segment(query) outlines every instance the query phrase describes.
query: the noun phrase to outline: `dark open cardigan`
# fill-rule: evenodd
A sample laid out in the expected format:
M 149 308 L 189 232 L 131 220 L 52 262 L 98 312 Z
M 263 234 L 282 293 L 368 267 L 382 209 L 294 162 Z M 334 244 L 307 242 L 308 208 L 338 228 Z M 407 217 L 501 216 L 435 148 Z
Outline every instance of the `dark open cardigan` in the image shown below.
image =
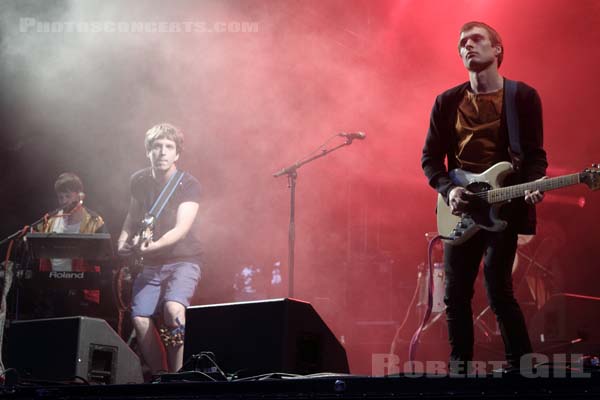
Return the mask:
M 429 128 L 422 154 L 421 164 L 430 185 L 440 193 L 447 200 L 448 193 L 455 186 L 451 181 L 447 171 L 457 168 L 458 164 L 456 157 L 457 135 L 455 129 L 458 106 L 470 84 L 467 82 L 441 93 L 436 99 L 431 114 Z M 511 160 L 518 171 L 510 182 L 512 184 L 531 181 L 545 176 L 547 165 L 546 153 L 543 148 L 543 130 L 541 101 L 536 90 L 522 82 L 517 82 L 517 87 L 515 99 L 519 125 L 519 135 L 522 154 L 517 158 Z M 502 217 L 508 218 L 510 223 L 519 233 L 528 234 L 535 233 L 536 222 L 535 207 L 526 204 L 522 199 L 518 199 L 509 206 L 505 206 L 502 213 Z M 508 136 L 506 117 L 506 96 L 504 96 L 500 129 L 502 133 Z M 448 170 L 444 163 L 447 158 Z M 506 78 L 505 80 L 505 95 L 506 93 Z

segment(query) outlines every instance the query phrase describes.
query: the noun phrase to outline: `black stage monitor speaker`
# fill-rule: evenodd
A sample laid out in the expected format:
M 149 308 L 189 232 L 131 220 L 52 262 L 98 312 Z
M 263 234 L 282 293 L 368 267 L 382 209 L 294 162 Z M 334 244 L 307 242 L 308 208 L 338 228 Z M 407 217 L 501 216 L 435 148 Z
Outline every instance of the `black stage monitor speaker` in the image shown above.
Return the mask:
M 600 298 L 575 294 L 561 293 L 553 296 L 549 299 L 534 317 L 530 325 L 530 330 L 535 339 L 541 338 L 551 341 L 573 341 L 579 339 L 590 339 L 599 340 L 600 336 L 598 320 L 598 315 L 600 315 Z
M 85 378 L 89 383 L 110 384 L 143 383 L 143 379 L 139 358 L 104 320 L 79 316 L 73 317 L 17 321 L 12 322 L 8 331 L 5 363 L 7 367 L 16 369 L 22 379 L 71 381 L 76 377 Z
M 348 373 L 349 369 L 345 350 L 331 331 L 309 303 L 291 299 L 275 299 L 260 301 L 221 304 L 189 307 L 186 312 L 186 333 L 184 347 L 184 362 L 203 352 L 213 352 L 218 365 L 225 373 L 236 373 L 241 376 L 275 372 L 293 373 L 301 375 L 324 372 Z
M 560 293 L 551 297 L 532 319 L 529 325 L 531 337 L 535 345 L 535 350 L 543 353 L 547 352 L 562 353 L 582 353 L 597 354 L 600 350 L 600 333 L 598 319 L 600 312 L 600 298 L 576 294 Z

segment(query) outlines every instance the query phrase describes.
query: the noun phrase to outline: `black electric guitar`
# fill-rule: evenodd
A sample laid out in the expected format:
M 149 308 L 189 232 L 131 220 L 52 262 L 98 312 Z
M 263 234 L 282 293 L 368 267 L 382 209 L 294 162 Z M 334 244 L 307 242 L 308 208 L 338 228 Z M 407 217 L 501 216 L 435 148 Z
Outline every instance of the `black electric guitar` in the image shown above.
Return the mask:
M 469 202 L 468 211 L 459 216 L 453 215 L 451 209 L 442 196 L 438 194 L 437 211 L 437 221 L 438 231 L 447 243 L 458 245 L 464 243 L 478 231 L 482 229 L 490 231 L 501 231 L 506 228 L 507 222 L 498 218 L 499 211 L 503 204 L 517 198 L 523 197 L 526 190 L 534 191 L 539 190 L 544 192 L 582 183 L 587 184 L 592 191 L 600 188 L 600 165 L 595 164 L 579 173 L 544 179 L 512 186 L 502 187 L 504 180 L 515 171 L 510 162 L 499 162 L 479 175 L 459 169 L 450 171 L 450 177 L 455 184 L 464 187 L 474 194 L 466 198 Z
M 133 236 L 130 241 L 132 245 L 132 255 L 128 263 L 130 273 L 137 275 L 143 267 L 143 257 L 141 254 L 141 248 L 145 243 L 150 241 L 153 239 L 154 229 L 156 219 L 151 213 L 147 213 L 140 223 L 136 232 Z

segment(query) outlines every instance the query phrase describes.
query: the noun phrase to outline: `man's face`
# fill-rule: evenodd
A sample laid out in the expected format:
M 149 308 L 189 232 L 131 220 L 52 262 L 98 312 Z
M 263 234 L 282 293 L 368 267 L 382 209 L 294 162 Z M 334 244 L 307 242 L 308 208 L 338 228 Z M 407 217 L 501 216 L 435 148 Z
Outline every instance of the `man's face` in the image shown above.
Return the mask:
M 152 168 L 158 171 L 166 172 L 176 167 L 174 165 L 180 156 L 177 152 L 176 143 L 172 140 L 163 138 L 154 140 L 147 155 L 150 160 Z
M 81 200 L 78 192 L 57 192 L 57 197 L 58 203 L 61 208 L 65 208 L 65 207 Z
M 464 65 L 468 70 L 478 72 L 486 68 L 493 63 L 502 50 L 500 45 L 493 46 L 490 40 L 488 31 L 481 27 L 474 27 L 461 33 L 459 41 L 459 52 Z

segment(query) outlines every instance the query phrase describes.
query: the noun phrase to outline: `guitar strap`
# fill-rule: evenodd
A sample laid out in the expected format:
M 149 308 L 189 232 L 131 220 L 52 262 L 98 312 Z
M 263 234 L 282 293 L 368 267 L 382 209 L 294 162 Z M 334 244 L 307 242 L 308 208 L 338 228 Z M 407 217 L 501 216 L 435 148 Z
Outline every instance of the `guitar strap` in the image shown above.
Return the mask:
M 178 185 L 183 178 L 184 172 L 178 170 L 168 181 L 163 188 L 157 198 L 144 218 L 141 225 L 148 227 L 157 220 L 174 193 Z M 126 267 L 121 264 L 115 276 L 114 287 L 116 287 L 118 312 L 117 331 L 121 336 L 124 315 L 127 309 L 131 308 L 131 300 L 128 305 L 126 300 L 124 300 L 123 294 L 124 270 Z M 134 281 L 136 276 L 140 273 L 140 268 L 138 264 L 142 262 L 142 257 L 138 256 L 132 266 L 128 266 Z M 129 287 L 128 291 L 132 290 Z
M 507 126 L 509 138 L 509 150 L 513 166 L 517 172 L 520 168 L 522 159 L 522 152 L 520 140 L 519 124 L 518 113 L 516 105 L 516 101 L 517 81 L 506 79 L 505 83 L 506 95 L 505 104 L 506 108 Z
M 148 213 L 150 216 L 154 217 L 154 220 L 157 220 L 168 202 L 171 198 L 182 179 L 184 174 L 184 172 L 177 170 L 175 174 L 171 177 L 164 187 L 152 206 Z

